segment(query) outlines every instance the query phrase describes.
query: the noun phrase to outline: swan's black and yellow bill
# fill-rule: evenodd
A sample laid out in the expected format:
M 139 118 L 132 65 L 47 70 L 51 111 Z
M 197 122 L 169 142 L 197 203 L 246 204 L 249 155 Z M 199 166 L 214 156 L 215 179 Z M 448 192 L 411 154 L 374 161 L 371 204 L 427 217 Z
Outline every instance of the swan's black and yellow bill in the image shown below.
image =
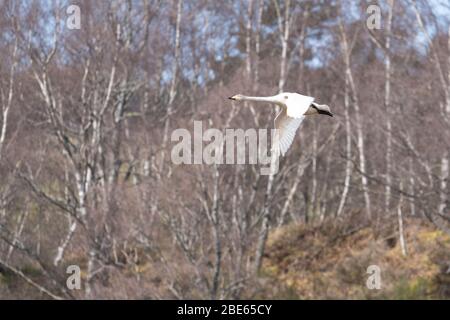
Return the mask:
M 318 110 L 318 113 L 321 114 L 327 115 L 333 117 L 333 115 L 330 111 L 322 110 Z
M 330 109 L 329 106 L 325 105 L 321 105 L 313 103 L 313 104 L 310 106 L 316 110 L 318 114 L 328 115 L 329 116 L 333 117 L 333 114 L 332 114 Z

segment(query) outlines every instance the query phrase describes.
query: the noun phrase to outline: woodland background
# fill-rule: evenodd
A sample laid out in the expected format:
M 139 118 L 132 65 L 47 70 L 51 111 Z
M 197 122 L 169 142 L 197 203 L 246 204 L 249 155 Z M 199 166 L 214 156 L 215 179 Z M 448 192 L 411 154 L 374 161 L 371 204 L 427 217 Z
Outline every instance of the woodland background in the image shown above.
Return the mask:
M 280 299 L 373 298 L 448 298 L 450 294 L 450 189 L 449 185 L 450 131 L 450 4 L 446 1 L 398 0 L 374 1 L 302 0 L 206 1 L 0 1 L 0 299 L 183 299 L 225 299 L 254 298 Z M 193 120 L 202 120 L 205 128 L 271 128 L 275 108 L 253 104 L 238 105 L 225 98 L 234 94 L 274 95 L 281 90 L 308 94 L 331 106 L 336 116 L 307 118 L 275 176 L 262 176 L 258 165 L 172 165 L 170 133 L 177 128 L 193 129 Z M 368 265 L 381 267 L 382 290 L 369 290 L 366 286 Z M 73 3 L 81 8 L 81 30 L 68 30 L 66 8 Z M 81 270 L 81 290 L 68 290 L 66 268 L 77 264 Z M 368 7 L 373 3 L 381 8 L 381 29 L 367 29 Z

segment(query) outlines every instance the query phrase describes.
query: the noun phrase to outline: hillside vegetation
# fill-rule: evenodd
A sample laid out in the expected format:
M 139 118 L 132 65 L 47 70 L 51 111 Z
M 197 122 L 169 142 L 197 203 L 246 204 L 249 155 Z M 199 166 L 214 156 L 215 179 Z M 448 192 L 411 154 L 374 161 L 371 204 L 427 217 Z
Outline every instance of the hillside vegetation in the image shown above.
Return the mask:
M 403 255 L 394 224 L 384 221 L 382 229 L 371 226 L 350 226 L 346 223 L 335 224 L 327 223 L 315 226 L 291 225 L 277 229 L 269 236 L 267 256 L 263 271 L 268 278 L 280 282 L 284 287 L 284 298 L 317 299 L 431 299 L 448 298 L 450 293 L 450 237 L 434 227 L 413 218 L 406 220 L 404 232 L 408 255 Z M 371 265 L 378 265 L 381 270 L 381 290 L 370 290 L 365 286 L 369 275 L 366 268 Z

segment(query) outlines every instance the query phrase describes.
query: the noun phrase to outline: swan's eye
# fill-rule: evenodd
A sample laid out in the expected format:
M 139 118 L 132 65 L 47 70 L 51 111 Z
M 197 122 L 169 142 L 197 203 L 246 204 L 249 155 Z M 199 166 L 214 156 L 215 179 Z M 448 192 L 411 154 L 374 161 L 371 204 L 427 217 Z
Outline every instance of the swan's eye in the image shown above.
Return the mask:
M 288 98 L 287 94 L 286 96 L 284 96 L 285 99 L 289 99 Z

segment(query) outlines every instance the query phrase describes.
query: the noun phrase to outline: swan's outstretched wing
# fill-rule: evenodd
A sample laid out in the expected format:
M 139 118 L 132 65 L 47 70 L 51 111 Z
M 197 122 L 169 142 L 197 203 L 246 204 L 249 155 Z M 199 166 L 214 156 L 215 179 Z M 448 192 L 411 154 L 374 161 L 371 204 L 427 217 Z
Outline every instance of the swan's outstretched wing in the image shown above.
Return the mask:
M 287 115 L 286 108 L 282 108 L 282 111 L 276 116 L 275 121 L 275 129 L 277 129 L 275 136 L 273 148 L 274 152 L 277 152 L 278 156 L 280 154 L 284 156 L 287 151 L 291 145 L 294 139 L 297 130 L 305 117 L 302 115 L 295 117 L 291 117 Z

